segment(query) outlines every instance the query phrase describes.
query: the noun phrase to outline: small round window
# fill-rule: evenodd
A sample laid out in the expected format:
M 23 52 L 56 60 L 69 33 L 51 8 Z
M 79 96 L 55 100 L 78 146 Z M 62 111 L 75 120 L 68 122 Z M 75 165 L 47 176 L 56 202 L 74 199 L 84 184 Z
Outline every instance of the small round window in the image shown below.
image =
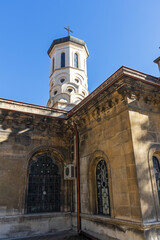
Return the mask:
M 56 91 L 58 90 L 54 91 L 54 95 L 56 95 L 58 91 Z
M 74 90 L 70 88 L 68 90 L 69 94 L 70 93 Z
M 60 81 L 62 84 L 65 80 L 66 79 L 61 79 Z
M 79 83 L 79 80 L 77 79 L 75 79 L 76 83 Z

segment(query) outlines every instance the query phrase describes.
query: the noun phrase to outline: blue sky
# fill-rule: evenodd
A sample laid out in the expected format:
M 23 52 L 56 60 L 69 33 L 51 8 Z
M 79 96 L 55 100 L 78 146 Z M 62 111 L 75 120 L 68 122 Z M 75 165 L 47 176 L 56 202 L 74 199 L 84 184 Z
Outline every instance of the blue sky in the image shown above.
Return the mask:
M 66 36 L 66 32 L 64 27 L 69 25 L 74 32 L 72 35 L 85 41 L 89 50 L 88 67 L 88 81 L 90 94 L 96 88 L 122 65 L 159 77 L 158 66 L 152 61 L 160 55 L 160 0 L 68 0 L 0 0 L 0 97 L 25 102 L 46 106 L 49 96 L 50 59 L 47 54 L 47 50 L 54 39 Z

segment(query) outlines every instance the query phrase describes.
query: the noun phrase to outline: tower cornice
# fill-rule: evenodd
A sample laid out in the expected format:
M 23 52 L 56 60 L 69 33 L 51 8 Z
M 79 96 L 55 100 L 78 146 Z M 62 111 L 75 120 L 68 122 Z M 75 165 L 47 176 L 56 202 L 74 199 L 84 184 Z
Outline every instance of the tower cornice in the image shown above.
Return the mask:
M 67 42 L 72 42 L 77 44 L 80 45 L 84 46 L 86 51 L 89 57 L 89 54 L 88 49 L 85 43 L 85 41 L 79 39 L 72 36 L 67 36 L 67 37 L 56 39 L 53 41 L 47 52 L 50 57 L 50 54 L 55 45 L 61 44 Z

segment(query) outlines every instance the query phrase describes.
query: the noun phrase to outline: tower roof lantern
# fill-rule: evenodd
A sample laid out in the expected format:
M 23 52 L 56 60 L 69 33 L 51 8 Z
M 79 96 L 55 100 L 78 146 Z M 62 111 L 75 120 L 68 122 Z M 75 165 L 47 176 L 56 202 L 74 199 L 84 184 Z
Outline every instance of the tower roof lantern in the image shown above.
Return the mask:
M 52 43 L 47 52 L 48 54 L 49 55 L 55 45 L 67 42 L 69 42 L 69 41 L 80 45 L 84 46 L 88 55 L 89 55 L 89 53 L 87 47 L 85 43 L 85 41 L 79 39 L 72 36 L 66 36 L 68 37 L 58 38 L 60 39 L 55 39 Z

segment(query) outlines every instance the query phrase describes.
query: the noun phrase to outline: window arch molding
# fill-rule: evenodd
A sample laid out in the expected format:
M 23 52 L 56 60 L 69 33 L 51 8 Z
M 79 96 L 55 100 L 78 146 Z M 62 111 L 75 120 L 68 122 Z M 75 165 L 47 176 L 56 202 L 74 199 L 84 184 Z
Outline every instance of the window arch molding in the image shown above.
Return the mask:
M 27 213 L 27 201 L 28 193 L 29 175 L 29 170 L 30 166 L 37 158 L 38 157 L 45 154 L 50 157 L 53 161 L 54 164 L 58 166 L 60 177 L 60 202 L 61 200 L 60 208 L 60 212 L 63 212 L 66 204 L 68 203 L 66 203 L 62 204 L 62 199 L 66 199 L 67 193 L 67 192 L 64 187 L 65 183 L 64 185 L 63 171 L 65 162 L 64 157 L 58 150 L 52 147 L 44 146 L 43 147 L 39 147 L 35 149 L 27 156 L 25 168 L 26 169 L 25 182 L 24 202 L 23 211 L 25 213 Z M 22 201 L 23 203 L 23 200 Z
M 74 86 L 70 84 L 66 85 L 68 86 L 64 86 L 64 93 L 70 94 L 70 92 L 68 92 L 68 89 L 72 89 L 72 93 L 76 93 L 76 89 L 75 86 Z
M 108 180 L 109 188 L 110 206 L 110 217 L 115 215 L 114 214 L 113 199 L 112 190 L 111 171 L 109 160 L 105 153 L 99 150 L 100 151 L 96 151 L 90 156 L 89 175 L 89 209 L 91 214 L 98 214 L 98 208 L 97 189 L 97 185 L 96 172 L 97 164 L 102 160 L 104 160 L 106 164 L 108 172 Z M 109 217 L 106 215 L 104 215 L 104 217 Z
M 159 162 L 160 165 L 160 146 L 159 144 L 155 144 L 151 146 L 148 153 L 148 162 L 150 173 L 151 184 L 152 190 L 153 199 L 154 203 L 153 210 L 155 214 L 154 215 L 156 216 L 156 220 L 159 221 L 160 219 L 160 203 L 158 195 L 157 186 L 155 176 L 153 164 L 153 157 L 156 157 Z

